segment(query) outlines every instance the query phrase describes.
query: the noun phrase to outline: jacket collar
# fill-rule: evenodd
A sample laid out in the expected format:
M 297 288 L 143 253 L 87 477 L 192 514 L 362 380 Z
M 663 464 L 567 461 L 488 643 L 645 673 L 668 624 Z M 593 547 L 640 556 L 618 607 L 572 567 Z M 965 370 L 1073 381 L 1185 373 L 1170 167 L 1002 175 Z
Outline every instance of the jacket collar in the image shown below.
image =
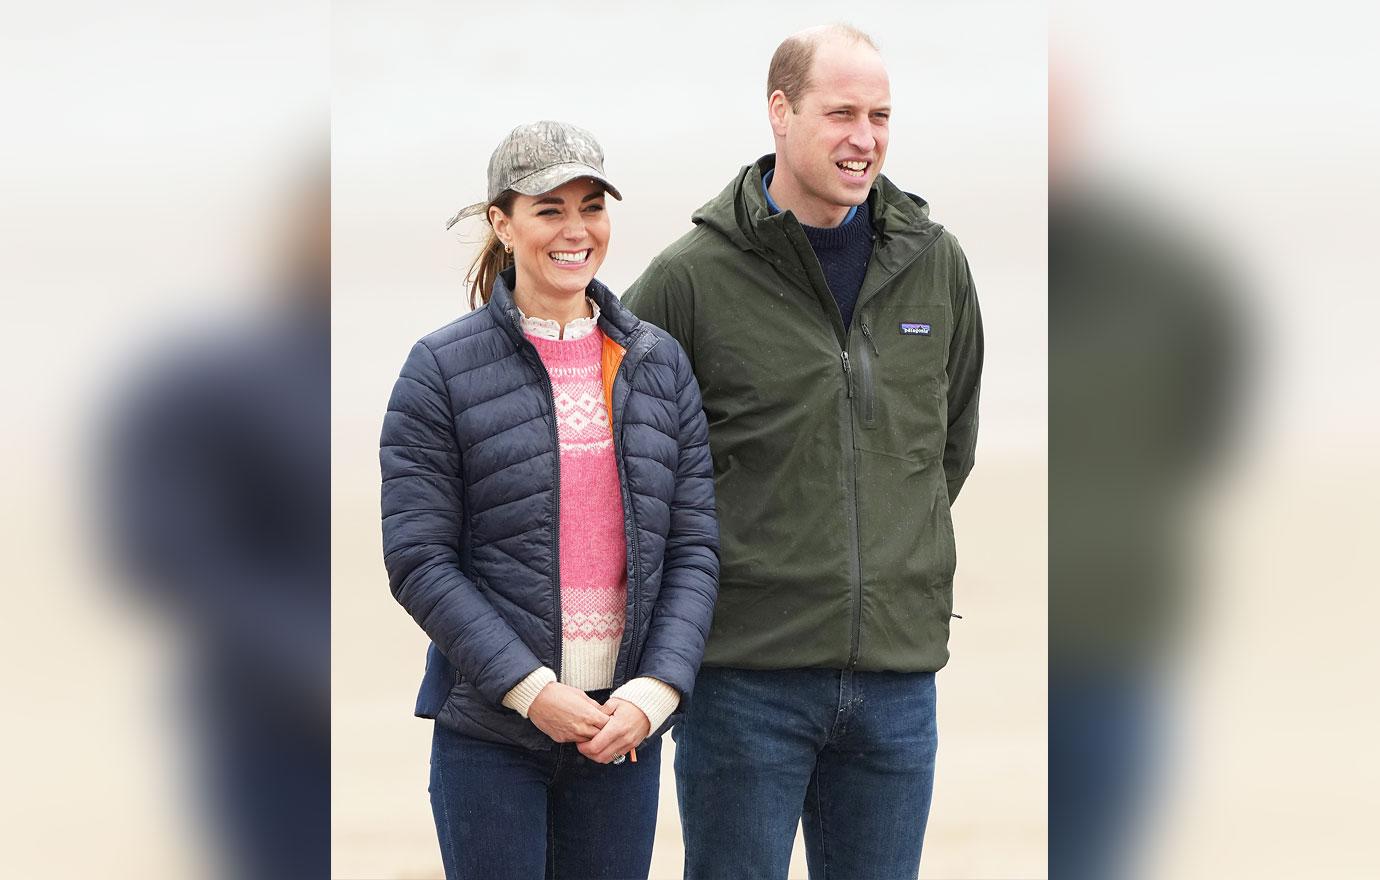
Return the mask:
M 769 154 L 742 169 L 722 192 L 691 215 L 694 223 L 707 225 L 723 234 L 743 250 L 758 252 L 771 261 L 792 261 L 799 248 L 795 236 L 803 238 L 803 230 L 792 212 L 771 213 L 762 190 L 762 177 L 776 165 L 776 154 Z M 885 263 L 904 263 L 927 247 L 943 228 L 929 218 L 929 205 L 923 198 L 902 191 L 880 174 L 869 192 L 866 204 L 873 227 L 878 237 L 875 257 Z
M 605 285 L 594 278 L 586 288 L 586 295 L 592 299 L 599 309 L 598 325 L 608 337 L 626 348 L 633 334 L 641 323 L 618 299 Z M 515 285 L 515 267 L 510 266 L 496 276 L 487 306 L 499 327 L 510 337 L 516 347 L 523 342 L 521 326 L 521 314 L 513 298 L 513 289 Z

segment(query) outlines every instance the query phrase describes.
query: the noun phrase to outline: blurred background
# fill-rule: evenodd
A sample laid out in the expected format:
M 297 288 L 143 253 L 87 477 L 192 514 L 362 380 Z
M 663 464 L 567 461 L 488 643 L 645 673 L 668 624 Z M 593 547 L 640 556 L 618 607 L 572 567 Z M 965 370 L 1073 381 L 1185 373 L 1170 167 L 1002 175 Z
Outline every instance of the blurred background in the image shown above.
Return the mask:
M 1380 846 L 1373 835 L 1380 767 L 1373 745 L 1380 731 L 1371 678 L 1377 666 L 1375 575 L 1365 558 L 1376 525 L 1377 435 L 1374 274 L 1380 65 L 1369 45 L 1375 16 L 1329 1 L 1302 10 L 1277 4 L 1171 2 L 1139 7 L 1055 0 L 1050 18 L 1050 877 L 1061 878 L 1373 877 L 1380 868 Z
M 118 6 L 65 2 L 7 8 L 0 40 L 6 120 L 0 167 L 0 259 L 4 308 L 0 337 L 6 427 L 0 438 L 8 466 L 1 544 L 12 565 L 6 612 L 0 619 L 0 686 L 4 695 L 0 875 L 75 878 L 325 877 L 329 867 L 329 5 L 249 1 L 233 7 L 135 0 Z
M 655 254 L 689 228 L 690 213 L 721 191 L 740 168 L 773 149 L 765 114 L 767 64 L 779 41 L 802 27 L 843 19 L 874 35 L 889 66 L 895 112 L 885 174 L 930 202 L 932 217 L 957 234 L 972 265 L 984 316 L 987 352 L 977 464 L 955 512 L 959 557 L 951 662 L 938 678 L 941 745 L 924 861 L 926 877 L 1029 878 L 1045 876 L 1046 342 L 1046 15 L 1042 5 L 1019 2 L 935 3 L 718 3 L 472 4 L 420 3 L 336 3 L 333 18 L 333 667 L 333 873 L 338 878 L 440 878 L 439 857 L 426 789 L 431 725 L 410 715 L 423 664 L 426 638 L 388 592 L 380 555 L 377 442 L 386 400 L 412 342 L 465 311 L 464 276 L 483 227 L 477 222 L 443 229 L 452 212 L 484 196 L 487 161 L 498 141 L 518 123 L 554 117 L 584 126 L 598 137 L 624 201 L 609 203 L 613 238 L 600 276 L 615 292 L 625 289 Z M 679 878 L 682 853 L 669 750 L 665 753 L 653 878 Z M 805 877 L 803 853 L 798 847 L 792 877 Z

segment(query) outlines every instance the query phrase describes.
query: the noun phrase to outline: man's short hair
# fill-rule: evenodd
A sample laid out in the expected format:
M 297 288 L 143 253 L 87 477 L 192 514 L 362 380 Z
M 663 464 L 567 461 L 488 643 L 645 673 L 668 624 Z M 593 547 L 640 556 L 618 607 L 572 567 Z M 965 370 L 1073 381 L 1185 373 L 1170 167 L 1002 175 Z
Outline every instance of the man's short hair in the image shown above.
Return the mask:
M 769 65 L 767 89 L 769 98 L 776 90 L 782 91 L 795 112 L 799 99 L 814 85 L 809 76 L 818 45 L 829 39 L 866 45 L 878 51 L 877 43 L 866 33 L 844 22 L 806 29 L 790 36 L 778 46 Z

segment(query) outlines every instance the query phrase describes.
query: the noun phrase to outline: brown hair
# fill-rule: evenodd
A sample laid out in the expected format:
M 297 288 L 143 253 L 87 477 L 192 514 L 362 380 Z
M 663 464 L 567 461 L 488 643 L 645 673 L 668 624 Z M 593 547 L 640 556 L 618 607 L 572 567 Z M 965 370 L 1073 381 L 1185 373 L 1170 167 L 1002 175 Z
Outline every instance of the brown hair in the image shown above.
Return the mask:
M 489 222 L 486 210 L 485 222 L 488 226 L 483 245 L 472 263 L 466 276 L 470 292 L 469 300 L 472 310 L 489 301 L 494 282 L 499 273 L 513 264 L 513 256 L 508 253 Z M 514 190 L 505 190 L 490 204 L 500 209 L 506 216 L 511 217 L 516 194 Z
M 840 23 L 811 28 L 792 35 L 780 44 L 773 55 L 769 66 L 767 86 L 768 97 L 778 90 L 782 91 L 795 112 L 799 112 L 798 101 L 813 85 L 810 74 L 816 51 L 819 45 L 827 39 L 836 39 L 869 46 L 874 50 L 878 49 L 877 44 L 868 34 L 848 24 Z

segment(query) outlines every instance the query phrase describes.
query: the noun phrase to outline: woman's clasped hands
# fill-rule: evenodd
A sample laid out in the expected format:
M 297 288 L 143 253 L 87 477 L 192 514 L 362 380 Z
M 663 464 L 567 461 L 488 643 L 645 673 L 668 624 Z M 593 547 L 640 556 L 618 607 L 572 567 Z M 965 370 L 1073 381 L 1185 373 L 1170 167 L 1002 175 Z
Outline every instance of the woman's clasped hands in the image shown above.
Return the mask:
M 542 689 L 528 710 L 528 717 L 540 730 L 557 743 L 575 742 L 583 756 L 599 763 L 609 763 L 617 757 L 630 751 L 650 734 L 650 722 L 641 709 L 626 700 L 611 698 L 603 706 L 578 688 L 552 681 Z

